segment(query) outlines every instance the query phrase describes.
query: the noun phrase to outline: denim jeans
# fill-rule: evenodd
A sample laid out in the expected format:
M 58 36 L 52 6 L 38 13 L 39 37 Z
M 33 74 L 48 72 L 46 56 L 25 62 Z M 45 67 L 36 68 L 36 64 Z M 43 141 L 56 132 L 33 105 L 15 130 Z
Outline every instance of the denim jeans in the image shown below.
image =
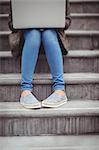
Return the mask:
M 42 41 L 44 48 L 45 52 L 50 69 L 52 76 L 52 89 L 55 90 L 59 89 L 61 90 L 65 90 L 63 75 L 63 62 L 61 49 L 59 44 L 57 34 L 55 30 L 53 29 L 49 29 L 42 31 L 35 29 L 31 29 L 29 30 L 25 30 L 24 33 L 24 40 L 25 40 L 22 52 L 21 67 L 21 90 L 28 90 L 32 91 L 33 85 L 32 86 L 33 76 L 34 72 L 38 56 L 41 43 Z

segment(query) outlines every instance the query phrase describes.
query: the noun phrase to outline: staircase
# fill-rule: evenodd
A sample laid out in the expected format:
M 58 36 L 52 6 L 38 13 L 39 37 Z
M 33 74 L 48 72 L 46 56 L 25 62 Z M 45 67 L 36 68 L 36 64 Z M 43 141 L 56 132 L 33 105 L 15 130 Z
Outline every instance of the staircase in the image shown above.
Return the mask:
M 8 41 L 8 36 L 11 32 L 8 27 L 9 5 L 10 0 L 0 0 L 0 149 L 5 150 L 43 150 L 99 150 L 99 0 L 70 0 L 70 5 L 72 21 L 71 27 L 66 32 L 69 44 L 69 52 L 67 56 L 63 54 L 64 66 L 64 79 L 66 84 L 66 88 L 67 94 L 69 100 L 67 104 L 59 108 L 51 109 L 43 109 L 31 110 L 23 108 L 19 103 L 20 93 L 21 66 L 19 59 L 17 61 L 12 57 Z M 51 76 L 47 62 L 43 51 L 41 51 L 39 57 L 36 68 L 33 82 L 34 86 L 33 91 L 36 96 L 39 100 L 45 99 L 51 92 Z

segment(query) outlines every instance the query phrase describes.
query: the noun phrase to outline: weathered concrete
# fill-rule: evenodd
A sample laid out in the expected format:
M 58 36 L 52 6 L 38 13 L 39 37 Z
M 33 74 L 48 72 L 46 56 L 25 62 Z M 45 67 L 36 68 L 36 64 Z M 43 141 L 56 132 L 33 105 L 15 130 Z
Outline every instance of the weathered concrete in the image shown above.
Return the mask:
M 0 0 L 0 14 L 9 13 L 10 9 L 9 4 L 9 0 Z
M 79 30 L 81 31 L 77 30 L 78 31 L 74 30 L 67 30 L 66 33 L 68 41 L 69 45 L 68 43 L 68 48 L 71 50 L 76 50 L 81 49 L 85 50 L 88 49 L 90 50 L 99 49 L 99 31 L 95 30 L 97 31 L 93 30 L 95 31 L 83 31 Z M 6 50 L 10 50 L 9 46 L 8 37 L 10 33 L 9 31 L 1 31 L 0 34 L 0 51 L 4 50 L 8 51 Z
M 98 13 L 96 14 L 89 13 L 88 15 L 88 13 L 84 14 L 86 13 L 79 14 L 77 13 L 73 14 L 75 13 L 71 14 L 71 18 L 72 20 L 70 28 L 72 30 L 99 30 L 99 14 Z
M 48 135 L 52 134 L 53 135 L 72 135 L 77 134 L 75 135 L 84 134 L 95 134 L 99 133 L 99 102 L 97 101 L 93 102 L 95 101 L 78 101 L 72 102 L 73 101 L 69 102 L 63 106 L 59 108 L 53 109 L 40 109 L 38 110 L 26 109 L 18 103 L 0 103 L 0 108 L 1 106 L 0 113 L 0 136 L 24 136 L 40 135 L 44 135 L 44 134 Z
M 8 20 L 9 14 L 0 14 L 0 31 L 6 30 L 5 31 L 9 30 L 8 24 Z
M 94 136 L 89 135 L 87 136 L 45 136 L 39 137 L 41 136 L 30 137 L 26 136 L 28 137 L 0 137 L 0 143 L 2 150 L 20 150 L 30 150 L 28 149 L 35 150 L 66 150 L 97 150 L 99 149 L 99 143 L 98 141 L 99 137 L 98 135 Z
M 68 73 L 83 72 L 88 72 L 99 73 L 99 50 L 92 50 L 94 51 L 89 50 L 83 51 L 84 50 L 75 51 L 77 50 L 69 51 L 67 56 L 65 55 L 63 55 L 64 72 L 64 73 Z M 0 72 L 3 73 L 20 73 L 21 71 L 21 63 L 20 59 L 16 59 L 11 56 L 11 52 L 7 51 L 8 52 L 4 51 L 6 52 L 0 52 Z M 43 55 L 39 55 L 39 57 L 37 61 L 37 64 L 35 70 L 36 73 L 50 73 L 49 64 L 48 66 L 47 60 L 45 54 Z
M 41 135 L 45 134 L 50 135 L 66 135 L 91 134 L 99 134 L 99 73 L 84 73 L 87 72 L 99 72 L 99 55 L 98 51 L 99 47 L 99 23 L 98 19 L 99 15 L 99 0 L 70 0 L 71 6 L 71 11 L 72 23 L 70 29 L 66 31 L 66 33 L 69 43 L 69 50 L 73 50 L 68 56 L 64 56 L 64 68 L 65 72 L 72 72 L 72 74 L 64 74 L 65 83 L 66 87 L 67 95 L 70 101 L 65 105 L 57 109 L 49 109 L 31 110 L 27 110 L 18 103 L 13 103 L 19 101 L 20 95 L 20 86 L 19 88 L 20 80 L 20 74 L 10 75 L 5 73 L 12 72 L 20 72 L 20 65 L 19 61 L 15 62 L 16 60 L 11 58 L 9 54 L 6 53 L 4 57 L 0 56 L 0 72 L 6 74 L 0 74 L 0 101 L 4 103 L 0 103 L 0 136 L 24 136 Z M 49 74 L 43 74 L 43 71 L 46 73 L 49 70 L 48 65 L 44 65 L 46 62 L 45 58 L 42 62 L 41 59 L 36 69 L 36 73 L 39 73 L 34 75 L 33 86 L 33 92 L 39 100 L 43 100 L 52 92 L 51 87 L 52 82 Z M 0 19 L 2 23 L 0 26 L 1 31 L 0 32 L 0 51 L 10 51 L 10 49 L 8 41 L 8 37 L 10 33 L 8 30 L 7 22 L 9 10 L 9 0 L 0 0 Z M 66 144 L 65 147 L 58 147 L 58 150 L 62 149 L 79 150 L 85 149 L 88 150 L 97 150 L 95 143 L 93 138 L 90 147 L 88 145 L 82 148 L 79 144 L 83 142 L 82 141 L 79 143 L 80 137 L 76 146 L 69 147 L 68 148 Z M 47 144 L 47 149 L 57 149 L 57 147 L 53 147 L 49 148 Z M 74 72 L 83 72 L 83 73 L 74 74 Z M 50 141 L 48 138 L 47 142 L 49 145 Z M 43 66 L 43 70 L 41 68 L 41 62 Z M 66 143 L 66 140 L 62 140 L 62 142 Z M 45 149 L 42 147 L 38 149 Z M 85 139 L 84 144 L 87 138 L 83 138 Z M 71 141 L 77 142 L 72 139 Z M 94 49 L 95 51 L 89 51 Z M 22 148 L 18 147 L 19 150 Z M 52 146 L 54 145 L 51 143 Z
M 77 99 L 75 100 L 84 99 L 89 99 L 98 100 L 99 98 L 99 74 L 85 73 L 73 73 L 71 74 L 64 74 L 65 86 L 68 98 L 72 100 Z M 21 77 L 20 74 L 4 74 L 6 75 L 1 74 L 0 77 L 0 97 L 1 101 L 19 101 L 20 93 L 20 81 Z M 49 74 L 36 74 L 34 75 L 33 86 L 33 92 L 37 97 L 40 100 L 45 99 L 50 93 L 51 95 L 51 84 L 52 86 L 51 75 Z
M 99 1 L 97 0 L 70 0 L 71 4 L 70 3 L 71 8 L 70 6 L 70 12 L 75 13 L 99 13 Z

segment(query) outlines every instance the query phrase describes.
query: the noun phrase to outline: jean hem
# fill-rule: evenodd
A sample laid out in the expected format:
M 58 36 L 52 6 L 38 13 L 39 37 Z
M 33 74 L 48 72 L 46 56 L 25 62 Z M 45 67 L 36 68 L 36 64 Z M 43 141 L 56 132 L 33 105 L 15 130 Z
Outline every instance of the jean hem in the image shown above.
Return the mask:
M 28 88 L 22 88 L 20 89 L 21 91 L 28 90 L 32 91 L 32 89 Z
M 52 91 L 59 90 L 64 90 L 65 92 L 65 88 L 63 87 L 56 87 L 52 89 L 54 90 Z

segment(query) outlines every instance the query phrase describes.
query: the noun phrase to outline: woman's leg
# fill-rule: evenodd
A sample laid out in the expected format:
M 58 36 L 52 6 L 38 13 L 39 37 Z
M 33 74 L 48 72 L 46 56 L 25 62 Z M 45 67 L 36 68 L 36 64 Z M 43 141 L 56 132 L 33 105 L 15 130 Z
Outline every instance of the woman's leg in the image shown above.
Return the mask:
M 51 29 L 49 29 L 42 32 L 42 39 L 45 50 L 46 55 L 47 57 L 48 63 L 50 67 L 51 73 L 52 74 L 53 86 L 52 85 L 53 90 L 65 90 L 63 75 L 63 62 L 61 50 L 58 40 L 57 34 L 55 30 Z
M 38 56 L 40 46 L 41 42 L 41 32 L 35 29 L 30 29 L 32 30 L 26 30 L 24 33 L 24 37 L 25 41 L 22 53 L 21 71 L 21 88 L 22 92 L 24 90 L 28 90 L 32 91 L 33 85 L 32 86 L 33 75 L 35 68 Z
M 61 49 L 59 44 L 57 35 L 56 31 L 52 29 L 53 30 L 45 30 L 42 34 L 42 38 L 45 49 L 45 51 L 52 75 L 53 85 L 52 87 L 54 91 L 49 97 L 44 100 L 43 99 L 42 106 L 45 107 L 58 107 L 66 103 L 67 103 L 67 97 L 65 92 L 65 88 L 63 76 L 63 62 Z

